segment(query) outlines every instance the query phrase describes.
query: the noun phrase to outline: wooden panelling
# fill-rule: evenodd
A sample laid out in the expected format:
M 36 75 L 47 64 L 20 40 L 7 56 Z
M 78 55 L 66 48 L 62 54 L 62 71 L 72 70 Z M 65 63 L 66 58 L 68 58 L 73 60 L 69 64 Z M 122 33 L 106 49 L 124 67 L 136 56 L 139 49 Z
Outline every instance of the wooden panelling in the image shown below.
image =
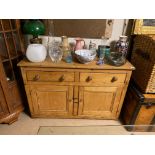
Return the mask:
M 54 19 L 52 20 L 44 20 L 46 27 L 47 34 L 51 33 L 55 35 L 56 36 L 61 36 L 66 35 L 69 37 L 75 37 L 92 38 L 100 38 L 103 36 L 107 37 L 107 38 L 111 37 L 112 30 L 113 24 L 113 20 L 101 19 Z

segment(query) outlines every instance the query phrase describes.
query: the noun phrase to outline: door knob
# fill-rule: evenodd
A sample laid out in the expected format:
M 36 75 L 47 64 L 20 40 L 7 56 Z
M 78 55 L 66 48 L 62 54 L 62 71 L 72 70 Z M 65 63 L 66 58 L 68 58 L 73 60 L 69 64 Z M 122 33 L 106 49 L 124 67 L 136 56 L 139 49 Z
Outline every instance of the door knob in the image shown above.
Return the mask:
M 113 78 L 112 76 L 111 82 L 114 82 L 118 80 L 118 78 L 114 76 Z
M 72 99 L 67 100 L 70 102 L 72 102 Z
M 62 75 L 59 80 L 61 82 L 65 80 L 65 79 L 64 75 Z
M 88 82 L 92 80 L 92 76 L 88 76 L 86 80 Z
M 38 74 L 34 76 L 33 81 L 38 81 L 40 77 Z
M 79 102 L 82 102 L 82 99 L 80 99 Z

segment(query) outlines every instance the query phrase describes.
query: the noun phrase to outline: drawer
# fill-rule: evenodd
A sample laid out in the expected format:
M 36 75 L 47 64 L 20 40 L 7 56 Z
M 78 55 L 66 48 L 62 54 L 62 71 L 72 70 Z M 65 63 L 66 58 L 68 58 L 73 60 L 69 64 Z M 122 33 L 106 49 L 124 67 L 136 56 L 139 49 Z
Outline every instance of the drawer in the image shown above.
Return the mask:
M 104 83 L 109 83 L 107 84 L 112 83 L 124 83 L 126 78 L 126 74 L 124 73 L 80 73 L 80 82 L 89 82 L 87 83 L 91 82 Z
M 26 73 L 27 81 L 33 81 L 48 82 L 70 82 L 74 81 L 74 72 L 65 72 L 61 71 L 63 72 L 49 71 L 27 71 Z

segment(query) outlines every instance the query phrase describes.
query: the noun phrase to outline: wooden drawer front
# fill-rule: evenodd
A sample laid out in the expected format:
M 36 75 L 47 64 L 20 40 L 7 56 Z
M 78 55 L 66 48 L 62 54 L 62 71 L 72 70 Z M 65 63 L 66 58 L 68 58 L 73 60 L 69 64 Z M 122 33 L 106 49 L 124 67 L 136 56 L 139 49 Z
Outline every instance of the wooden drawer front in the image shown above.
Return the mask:
M 121 73 L 80 73 L 80 81 L 83 82 L 88 82 L 86 83 L 93 82 L 108 83 L 123 83 L 125 82 L 126 74 L 124 73 L 125 74 Z
M 27 71 L 26 76 L 27 76 L 27 80 L 29 81 L 33 81 L 48 82 L 70 82 L 74 81 L 74 72 L 58 72 L 42 71 Z

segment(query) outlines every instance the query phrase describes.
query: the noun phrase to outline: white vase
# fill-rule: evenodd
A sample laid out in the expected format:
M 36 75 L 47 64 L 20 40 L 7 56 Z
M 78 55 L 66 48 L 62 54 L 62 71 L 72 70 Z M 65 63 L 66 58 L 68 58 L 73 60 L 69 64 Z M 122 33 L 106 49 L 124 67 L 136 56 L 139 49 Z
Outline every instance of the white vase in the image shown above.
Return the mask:
M 41 62 L 45 60 L 47 55 L 47 51 L 45 46 L 41 44 L 31 44 L 29 45 L 28 46 L 28 47 L 26 51 L 26 56 L 29 61 L 34 62 Z

